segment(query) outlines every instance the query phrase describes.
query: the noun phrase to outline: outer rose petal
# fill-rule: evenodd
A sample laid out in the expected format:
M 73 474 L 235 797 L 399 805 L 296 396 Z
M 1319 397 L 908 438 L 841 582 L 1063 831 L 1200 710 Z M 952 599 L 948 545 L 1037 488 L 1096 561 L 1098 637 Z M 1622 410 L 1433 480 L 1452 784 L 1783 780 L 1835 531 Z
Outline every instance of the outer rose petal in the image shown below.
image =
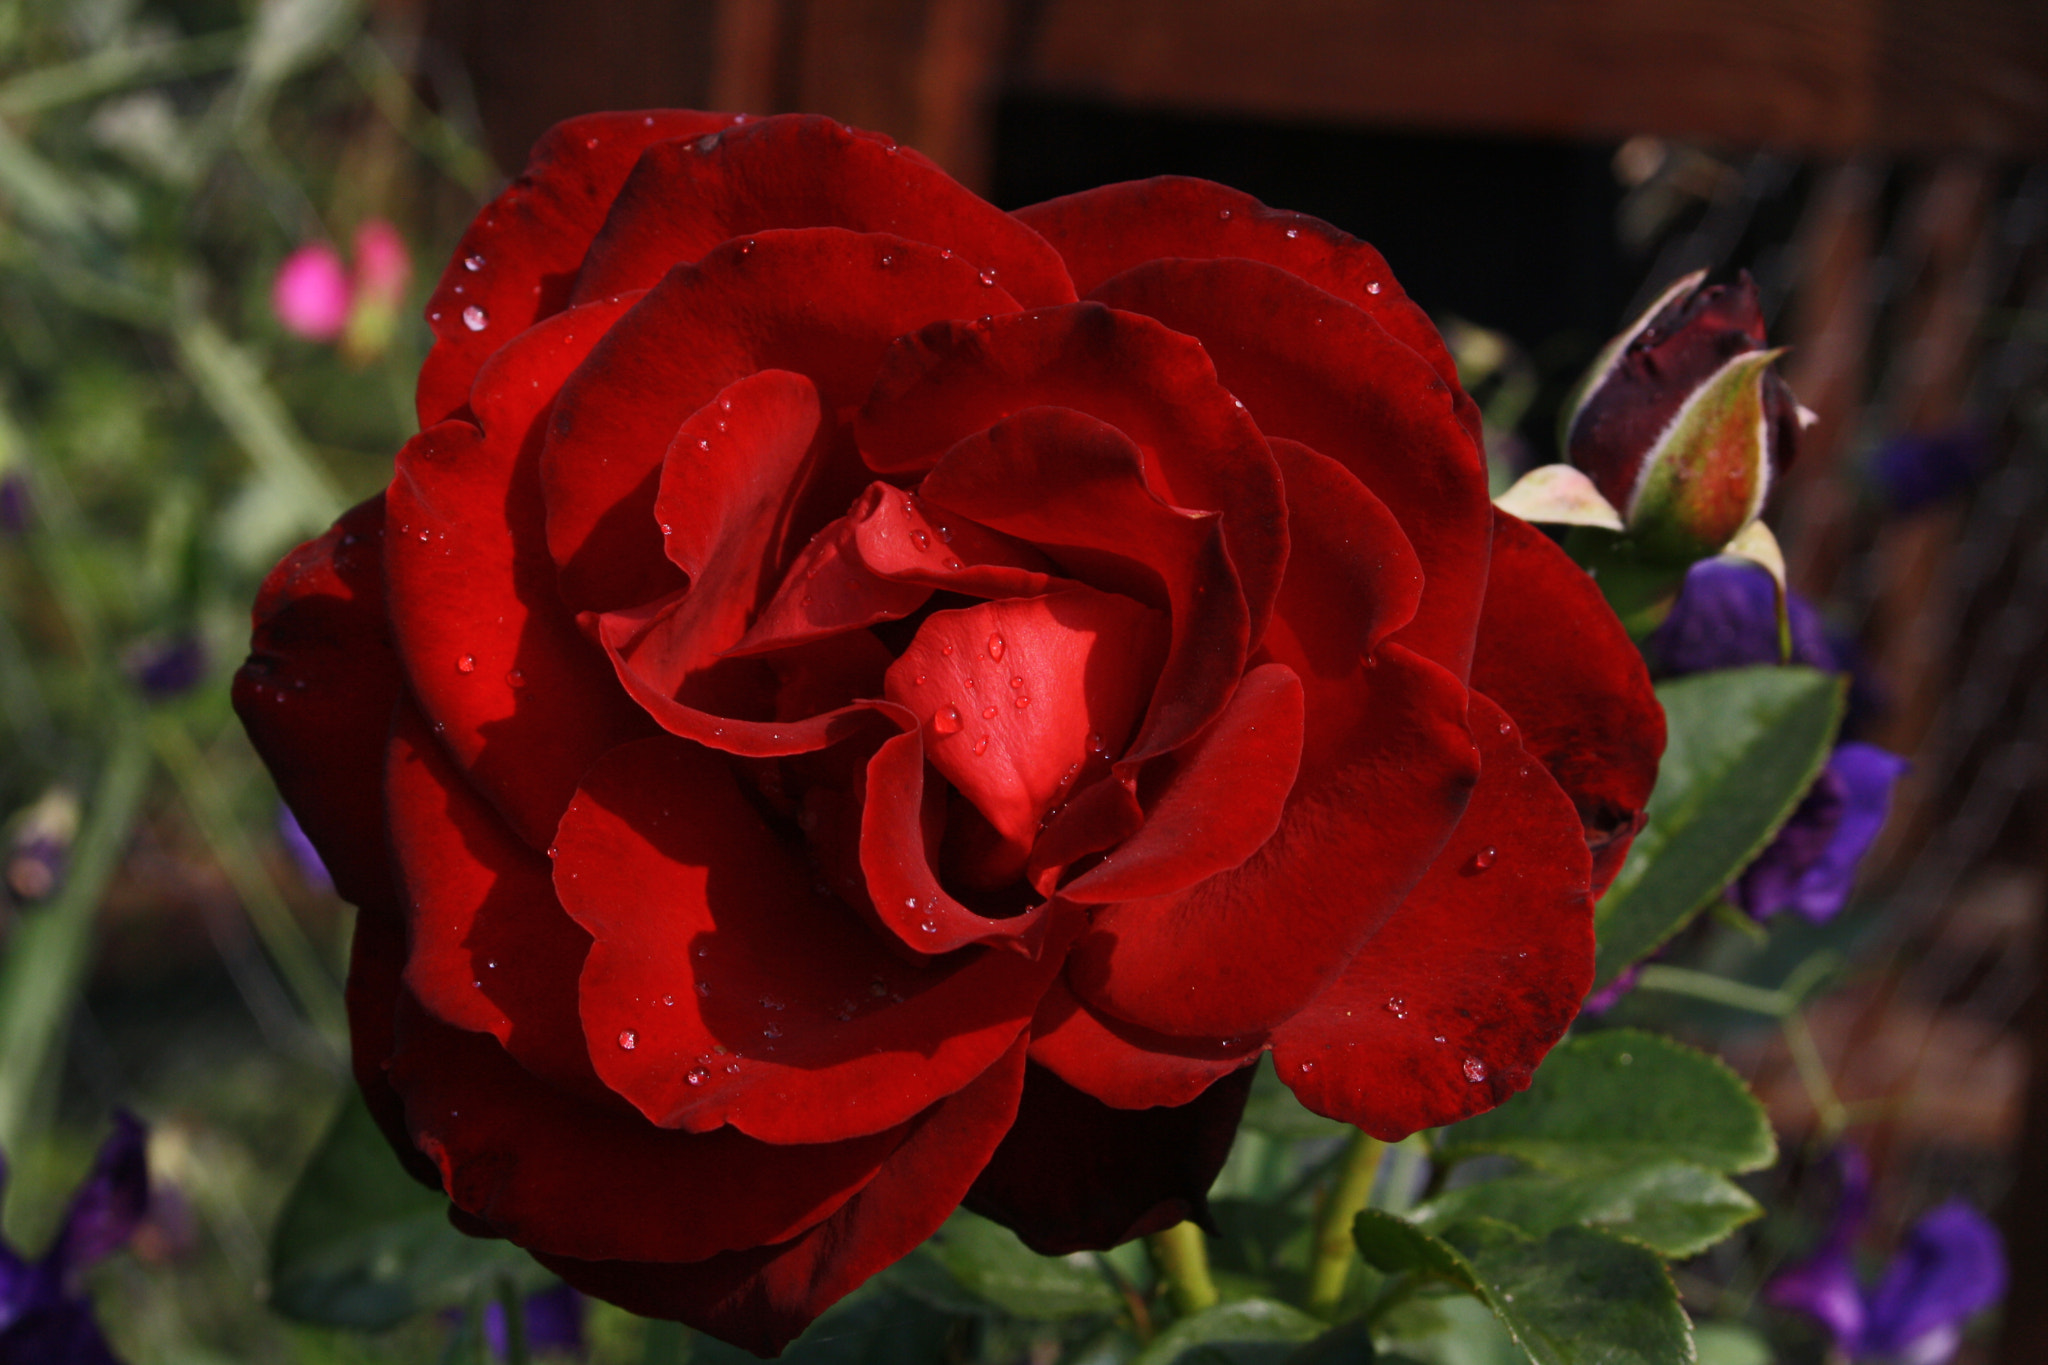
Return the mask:
M 928 328 L 894 347 L 855 426 L 862 455 L 879 472 L 914 472 L 930 467 L 959 442 L 1027 407 L 1072 408 L 1115 428 L 1142 450 L 1144 482 L 1165 503 L 1176 508 L 1223 512 L 1223 538 L 1249 609 L 1249 639 L 1259 639 L 1286 560 L 1284 497 L 1265 440 L 1218 378 L 1212 360 L 1199 345 L 1145 319 L 1086 304 Z
M 1421 560 L 1425 578 L 1418 616 L 1397 638 L 1464 679 L 1486 582 L 1491 510 L 1480 447 L 1459 422 L 1459 390 L 1367 314 L 1275 267 L 1244 260 L 1154 262 L 1130 270 L 1099 287 L 1093 297 L 1114 307 L 1139 312 L 1198 339 L 1216 361 L 1218 379 L 1244 402 L 1266 436 L 1296 440 L 1345 464 L 1393 512 Z
M 1011 1228 L 1030 1248 L 1048 1255 L 1107 1248 L 1187 1219 L 1208 1222 L 1206 1193 L 1226 1158 L 1250 1088 L 1254 1068 L 1246 1065 L 1210 1086 L 1200 1097 L 1180 1107 L 1137 1110 L 1110 1109 L 1036 1065 L 1029 1067 L 1017 1120 L 965 1200 L 966 1206 Z
M 581 978 L 581 1012 L 594 1063 L 605 1082 L 658 1124 L 704 1132 L 725 1123 L 772 1143 L 827 1142 L 874 1132 L 905 1121 L 986 1071 L 1021 1032 L 1062 955 L 1063 933 L 1037 962 L 1014 953 L 971 950 L 919 967 L 892 953 L 850 908 L 814 885 L 815 876 L 744 799 L 722 755 L 664 736 L 621 747 L 595 765 L 561 825 L 556 890 L 568 912 L 596 938 Z
M 472 780 L 534 849 L 545 848 L 583 770 L 603 751 L 653 728 L 621 692 L 603 653 L 583 636 L 561 602 L 546 547 L 538 463 L 547 412 L 562 381 L 625 308 L 610 302 L 557 315 L 517 337 L 483 364 L 470 395 L 471 422 L 449 421 L 423 431 L 401 451 L 387 501 L 393 533 L 384 546 L 392 631 L 415 698 L 440 728 L 441 740 Z
M 1447 384 L 1457 388 L 1457 369 L 1433 323 L 1398 285 L 1381 254 L 1370 245 L 1310 215 L 1270 209 L 1251 196 L 1208 180 L 1177 176 L 1164 176 L 1095 188 L 1020 209 L 1014 215 L 1052 242 L 1064 257 L 1078 293 L 1086 297 L 1112 277 L 1153 259 L 1246 258 L 1272 264 L 1368 312 L 1390 335 L 1416 351 Z M 1457 416 L 1476 444 L 1482 440 L 1477 405 L 1459 389 Z
M 520 1064 L 557 1086 L 590 1097 L 604 1094 L 590 1064 L 577 1011 L 577 977 L 591 940 L 555 901 L 550 860 L 521 841 L 475 793 L 436 745 L 429 724 L 410 703 L 400 703 L 391 745 L 387 781 L 391 841 L 410 908 L 405 985 L 427 1010 L 445 1023 L 494 1036 Z
M 597 1104 L 555 1090 L 520 1067 L 487 1035 L 454 1029 L 428 1015 L 408 995 L 400 1009 L 400 1043 L 391 1071 L 406 1098 L 407 1118 L 457 1209 L 530 1250 L 558 1255 L 664 1260 L 697 1259 L 787 1239 L 819 1224 L 867 1184 L 908 1135 L 907 1125 L 824 1146 L 778 1146 L 756 1141 L 730 1129 L 695 1135 L 654 1127 L 618 1100 Z
M 525 171 L 476 218 L 459 243 L 428 304 L 428 319 L 437 343 L 423 366 L 417 393 L 418 417 L 423 428 L 460 412 L 467 400 L 471 382 L 481 364 L 511 336 L 566 307 L 576 268 L 644 147 L 671 137 L 693 138 L 731 125 L 736 115 L 671 110 L 586 115 L 558 124 L 537 142 Z
M 955 251 L 1028 307 L 1071 302 L 1075 295 L 1057 253 L 1030 229 L 964 188 L 919 154 L 904 155 L 891 140 L 814 115 L 792 113 L 649 149 L 619 194 L 577 277 L 575 296 L 580 302 L 653 285 L 675 263 L 697 260 L 725 240 L 776 229 L 823 227 L 891 234 Z
M 1527 1085 L 1536 1065 L 1569 1025 L 1592 982 L 1593 946 L 1589 861 L 1570 803 L 1519 742 L 1509 718 L 1484 697 L 1474 693 L 1471 715 L 1484 766 L 1463 820 L 1422 881 L 1321 996 L 1273 1031 L 1276 1070 L 1307 1106 L 1388 1141 L 1490 1109 Z
M 652 510 L 661 464 L 679 425 L 734 381 L 763 369 L 791 370 L 815 382 L 826 414 L 842 414 L 862 401 L 893 339 L 938 319 L 1014 311 L 1006 291 L 980 284 L 973 264 L 932 247 L 891 236 L 818 228 L 771 232 L 722 245 L 693 265 L 677 265 L 620 320 L 565 385 L 556 406 L 541 468 L 548 505 L 547 543 L 562 573 L 562 597 L 576 610 L 613 611 L 646 603 L 679 586 L 679 573 L 666 558 Z M 833 518 L 871 477 L 849 456 L 813 474 L 823 504 L 795 540 Z
M 383 755 L 394 709 L 404 690 L 403 675 L 386 630 L 381 559 L 385 506 L 382 494 L 346 512 L 327 533 L 297 548 L 268 575 L 255 605 L 252 653 L 234 680 L 234 706 L 254 744 L 345 898 L 359 907 L 346 994 L 355 1078 L 376 1121 L 410 1173 L 431 1185 L 435 1173 L 410 1142 L 398 1097 L 382 1069 L 392 1050 L 393 1017 L 405 955 L 404 925 L 385 842 Z
M 1031 1060 L 1090 1097 L 1119 1110 L 1188 1105 L 1216 1081 L 1257 1059 L 1267 1046 L 1268 1035 L 1262 1032 L 1238 1038 L 1196 1039 L 1159 1034 L 1094 1011 L 1056 980 L 1047 992 L 1032 1023 Z
M 1511 515 L 1494 512 L 1493 561 L 1473 666 L 1472 686 L 1500 705 L 1522 729 L 1525 744 L 1543 763 L 1577 808 L 1593 855 L 1593 887 L 1596 898 L 1618 873 L 1642 820 L 1665 743 L 1665 721 L 1642 658 L 1590 577 L 1545 536 Z
M 619 1261 L 577 1262 L 544 1254 L 539 1259 L 571 1284 L 642 1315 L 678 1319 L 763 1355 L 775 1355 L 831 1304 L 926 1240 L 956 1207 L 1015 1119 L 1025 1070 L 1023 1038 L 971 1084 L 914 1120 L 908 1137 L 869 1184 L 833 1216 L 795 1241 L 731 1253 L 692 1264 L 654 1265 Z

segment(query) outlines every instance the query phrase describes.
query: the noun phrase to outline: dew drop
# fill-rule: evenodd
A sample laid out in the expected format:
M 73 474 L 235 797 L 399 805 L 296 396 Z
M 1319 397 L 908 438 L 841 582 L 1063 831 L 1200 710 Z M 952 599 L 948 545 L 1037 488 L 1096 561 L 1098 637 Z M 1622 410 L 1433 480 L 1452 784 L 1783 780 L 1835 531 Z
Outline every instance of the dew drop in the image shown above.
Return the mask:
M 665 994 L 662 998 L 662 1004 L 666 1007 L 672 1007 L 674 1003 L 674 998 L 672 994 Z
M 762 1036 L 766 1039 L 779 1039 L 782 1035 L 781 1030 L 776 1026 L 771 1024 L 762 1029 Z
M 942 524 L 937 527 L 940 538 L 944 542 L 950 544 L 953 538 L 953 534 L 949 527 Z
M 1483 871 L 1492 867 L 1497 859 L 1497 850 L 1492 846 L 1485 846 L 1474 855 L 1472 865 L 1476 870 Z
M 525 679 L 522 671 L 516 668 L 506 672 L 505 679 L 507 686 L 515 690 L 525 687 Z
M 1010 677 L 1009 684 L 1010 688 L 1014 690 L 1021 689 L 1024 684 L 1023 676 L 1019 675 Z
M 933 728 L 939 735 L 950 735 L 958 732 L 963 727 L 958 709 L 948 704 L 933 715 Z
M 998 709 L 991 704 L 982 711 L 982 717 L 987 720 L 991 720 L 995 718 L 998 713 Z
M 1438 1044 L 1443 1044 L 1447 1041 L 1444 1035 L 1434 1035 L 1433 1041 Z
M 914 910 L 918 907 L 918 902 L 916 896 L 906 897 L 905 902 L 906 908 Z
M 708 1078 L 708 1073 L 701 1068 L 693 1068 L 685 1074 L 684 1078 L 690 1086 L 701 1086 Z
M 1219 219 L 1225 221 L 1229 221 L 1233 216 L 1232 210 L 1226 208 L 1219 210 Z
M 464 325 L 473 332 L 480 332 L 488 326 L 488 317 L 484 309 L 479 306 L 473 304 L 465 307 L 461 315 Z
M 1381 283 L 1377 281 L 1368 282 L 1367 291 L 1370 294 L 1376 295 L 1380 293 L 1382 288 Z
M 927 674 L 920 673 L 914 676 L 914 685 L 923 686 L 927 680 Z
M 719 145 L 720 135 L 715 132 L 703 135 L 695 143 L 696 150 L 702 153 L 708 153 L 712 151 Z
M 699 438 L 698 445 L 701 452 L 709 452 L 711 448 L 709 440 L 705 438 Z
M 711 993 L 712 988 L 710 983 L 705 981 L 696 982 L 696 992 L 701 997 L 708 997 Z
M 547 856 L 552 859 L 559 857 L 559 848 L 555 845 L 551 845 L 547 851 Z
M 671 523 L 663 522 L 660 526 L 661 533 L 664 537 L 673 536 L 673 528 Z
M 919 927 L 922 932 L 929 935 L 936 934 L 937 928 L 935 921 L 928 919 L 921 922 Z
M 739 254 L 743 256 L 750 254 L 756 244 L 755 239 L 748 239 L 743 242 L 739 248 Z
M 617 1041 L 618 1045 L 621 1049 L 629 1051 L 634 1050 L 637 1046 L 637 1034 L 632 1030 L 623 1030 L 618 1034 Z
M 1023 709 L 1029 707 L 1031 700 L 1027 695 L 1019 695 L 1015 700 L 1015 704 L 1018 709 Z
M 967 677 L 962 681 L 966 690 L 972 691 L 976 690 L 977 686 L 976 680 L 971 677 Z
M 1106 742 L 1101 734 L 1096 732 L 1091 732 L 1087 738 L 1087 746 L 1090 753 L 1099 756 L 1105 756 L 1108 751 Z
M 885 253 L 879 259 L 879 264 L 881 268 L 888 268 L 893 266 L 895 262 L 895 255 Z
M 1529 766 L 1525 765 L 1519 769 L 1519 776 L 1526 778 L 1530 776 L 1531 770 Z
M 1287 228 L 1284 235 L 1289 239 L 1293 239 L 1299 237 L 1299 229 L 1295 228 Z
M 1405 1019 L 1409 1013 L 1404 1000 L 1399 997 L 1392 997 L 1386 1002 L 1385 1009 L 1399 1019 Z
M 1298 1064 L 1298 1072 L 1305 1075 L 1313 1071 L 1315 1064 L 1311 1061 L 1304 1061 Z
M 978 757 L 985 753 L 989 744 L 988 737 L 984 736 L 977 740 L 971 752 Z
M 1476 1084 L 1484 1081 L 1487 1076 L 1487 1068 L 1479 1058 L 1467 1056 L 1462 1065 L 1462 1072 L 1468 1082 Z
M 472 273 L 480 271 L 486 263 L 484 257 L 480 254 L 473 254 L 464 258 L 463 264 L 466 270 Z
M 945 656 L 951 656 L 954 652 L 954 647 L 950 643 L 941 645 L 941 653 Z
M 943 248 L 940 254 L 942 260 L 951 260 L 955 253 L 949 248 Z
M 1503 718 L 1498 724 L 1498 732 L 1503 735 L 1511 734 L 1513 727 L 1511 721 Z
M 987 640 L 987 652 L 991 660 L 1000 661 L 1004 656 L 1006 646 L 1001 634 L 992 633 Z
M 595 137 L 591 137 L 586 140 L 586 150 L 595 150 L 599 145 L 599 139 Z
M 476 667 L 475 658 L 471 655 L 466 654 L 459 657 L 456 667 L 461 674 L 470 674 L 474 672 Z
M 927 532 L 921 529 L 913 529 L 911 533 L 911 539 L 918 550 L 922 551 L 928 549 L 930 545 L 930 538 Z
M 740 1069 L 740 1064 L 736 1061 L 727 1064 L 724 1069 L 727 1074 L 737 1074 Z
M 994 268 L 985 268 L 978 272 L 977 278 L 982 285 L 990 287 L 996 285 L 997 273 Z

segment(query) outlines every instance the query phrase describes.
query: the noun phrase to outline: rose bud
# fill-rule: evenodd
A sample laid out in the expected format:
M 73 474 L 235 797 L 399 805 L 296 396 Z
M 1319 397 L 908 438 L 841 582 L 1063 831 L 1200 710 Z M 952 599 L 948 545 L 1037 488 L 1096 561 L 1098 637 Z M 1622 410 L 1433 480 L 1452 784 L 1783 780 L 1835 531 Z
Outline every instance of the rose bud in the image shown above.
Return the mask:
M 273 314 L 287 331 L 306 340 L 331 341 L 341 334 L 349 316 L 350 292 L 346 269 L 338 253 L 330 245 L 314 242 L 297 248 L 283 262 L 272 284 L 271 299 Z
M 1327 225 L 1196 179 L 1118 184 L 1006 214 L 889 139 L 821 118 L 660 112 L 584 116 L 550 132 L 525 171 L 469 228 L 430 299 L 420 421 L 387 489 L 285 559 L 263 586 L 235 707 L 342 896 L 359 906 L 348 995 L 357 1082 L 402 1161 L 449 1197 L 459 1227 L 515 1241 L 579 1291 L 770 1354 L 967 1204 L 1049 1254 L 1104 1247 L 1203 1215 L 1263 1053 L 1307 1106 L 1388 1139 L 1483 1111 L 1523 1088 L 1592 985 L 1592 902 L 1616 872 L 1655 780 L 1664 724 L 1640 656 L 1590 578 L 1545 536 L 1490 505 L 1477 416 L 1441 340 L 1371 247 Z
M 1719 552 L 1759 515 L 1777 473 L 1791 461 L 1798 429 L 1808 418 L 1771 366 L 1783 350 L 1768 349 L 1754 281 L 1745 272 L 1734 285 L 1702 286 L 1703 271 L 1674 283 L 1635 323 L 1605 346 L 1568 405 L 1562 442 L 1569 462 L 1589 476 L 1647 559 L 1682 565 Z

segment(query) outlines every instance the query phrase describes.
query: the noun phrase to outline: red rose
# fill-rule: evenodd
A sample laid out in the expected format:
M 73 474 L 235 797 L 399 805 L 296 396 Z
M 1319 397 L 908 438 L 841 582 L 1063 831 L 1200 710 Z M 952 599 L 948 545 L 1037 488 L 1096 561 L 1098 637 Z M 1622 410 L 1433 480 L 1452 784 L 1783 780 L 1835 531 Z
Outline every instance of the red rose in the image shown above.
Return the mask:
M 525 175 L 479 216 L 433 297 L 420 420 L 390 488 L 290 557 L 266 584 L 236 705 L 360 920 L 350 987 L 358 1079 L 394 1142 L 473 1230 L 512 1238 L 581 1289 L 769 1352 L 860 1281 L 912 1249 L 964 1200 L 1047 1251 L 1106 1245 L 1200 1212 L 1262 1051 L 1309 1106 L 1389 1138 L 1487 1109 L 1523 1085 L 1590 985 L 1592 894 L 1617 867 L 1652 783 L 1663 725 L 1637 655 L 1587 578 L 1544 538 L 1488 505 L 1475 413 L 1434 330 L 1369 247 L 1323 224 L 1198 180 L 1126 183 L 1005 215 L 889 140 L 817 118 L 654 113 L 580 118 L 551 132 Z

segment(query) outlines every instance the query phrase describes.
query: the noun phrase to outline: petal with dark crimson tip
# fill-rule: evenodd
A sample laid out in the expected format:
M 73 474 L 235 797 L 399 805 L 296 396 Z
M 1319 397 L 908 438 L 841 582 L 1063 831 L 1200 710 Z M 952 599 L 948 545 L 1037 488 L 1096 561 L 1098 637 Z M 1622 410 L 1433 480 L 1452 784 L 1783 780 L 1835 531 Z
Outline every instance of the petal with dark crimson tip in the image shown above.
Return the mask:
M 1472 686 L 1498 704 L 1520 727 L 1525 745 L 1544 765 L 1577 808 L 1593 858 L 1593 887 L 1596 898 L 1620 871 L 1654 785 L 1666 738 L 1665 719 L 1641 656 L 1590 577 L 1542 533 L 1515 517 L 1495 511 L 1492 564 L 1473 667 Z
M 1370 313 L 1389 334 L 1418 353 L 1447 384 L 1457 387 L 1456 366 L 1434 325 L 1399 285 L 1378 250 L 1313 216 L 1268 208 L 1252 196 L 1210 181 L 1182 176 L 1161 176 L 1094 188 L 1017 210 L 1015 215 L 1050 241 L 1063 255 L 1077 292 L 1085 298 L 1113 276 L 1152 260 L 1242 258 L 1271 264 Z M 1476 444 L 1482 439 L 1478 406 L 1459 389 L 1458 418 Z
M 1216 1081 L 1256 1060 L 1267 1046 L 1268 1035 L 1262 1032 L 1235 1038 L 1185 1038 L 1155 1033 L 1092 1010 L 1057 979 L 1047 991 L 1033 1022 L 1030 1058 L 1072 1087 L 1116 1109 L 1142 1109 L 1190 1104 Z
M 436 744 L 430 725 L 411 703 L 400 703 L 391 744 L 387 783 L 391 840 L 408 907 L 406 986 L 427 1010 L 444 1023 L 493 1036 L 524 1066 L 557 1087 L 595 1099 L 605 1093 L 590 1064 L 578 1013 L 577 977 L 591 940 L 555 900 L 550 859 L 526 845 L 469 786 Z
M 1185 1105 L 1134 1110 L 1111 1108 L 1074 1088 L 1041 1066 L 1029 1066 L 1016 1122 L 964 1201 L 967 1207 L 1012 1229 L 1030 1248 L 1048 1256 L 1110 1247 L 1186 1220 L 1207 1222 L 1207 1193 L 1228 1154 L 1250 1089 L 1254 1068 L 1243 1065 Z
M 392 634 L 420 707 L 440 726 L 441 743 L 532 848 L 545 848 L 583 770 L 603 751 L 654 728 L 619 688 L 603 651 L 587 640 L 561 602 L 546 544 L 538 465 L 546 414 L 561 383 L 625 307 L 612 302 L 557 315 L 513 340 L 481 367 L 471 394 L 472 420 L 441 423 L 420 433 L 400 452 L 387 499 L 388 536 L 384 549 Z
M 1041 959 L 974 948 L 919 967 L 890 950 L 849 907 L 816 885 L 816 875 L 742 795 L 722 755 L 665 736 L 621 747 L 595 765 L 560 829 L 554 882 L 564 906 L 596 940 L 581 976 L 582 1022 L 599 1075 L 654 1123 L 702 1132 L 726 1123 L 767 1142 L 827 1142 L 890 1128 L 961 1088 L 995 1062 L 1024 1029 L 1072 931 L 1051 925 Z
M 866 1185 L 909 1134 L 903 1125 L 851 1140 L 816 1146 L 781 1146 L 755 1141 L 729 1128 L 697 1135 L 654 1127 L 622 1102 L 596 1103 L 556 1090 L 517 1064 L 489 1035 L 458 1029 L 433 1018 L 407 995 L 399 1013 L 399 1046 L 391 1065 L 416 1140 L 435 1162 L 450 1199 L 468 1217 L 538 1253 L 637 1260 L 695 1260 L 795 1237 L 828 1217 Z
M 1028 307 L 1069 302 L 1075 295 L 1058 254 L 1032 230 L 959 185 L 933 163 L 877 134 L 855 130 L 818 115 L 791 114 L 764 119 L 650 149 L 621 189 L 577 276 L 575 295 L 579 302 L 651 286 L 672 264 L 699 259 L 722 242 L 775 229 L 834 227 L 865 233 L 887 233 L 952 251 Z
M 1141 450 L 1144 483 L 1166 505 L 1191 511 L 1223 513 L 1223 538 L 1248 606 L 1250 640 L 1260 637 L 1288 552 L 1284 500 L 1270 451 L 1238 401 L 1219 382 L 1211 358 L 1200 345 L 1149 320 L 1090 304 L 929 327 L 892 348 L 854 428 L 864 459 L 880 473 L 912 473 L 931 468 L 958 443 L 1027 407 L 1070 408 L 1114 428 Z
M 1015 1119 L 1025 1070 L 1023 1038 L 970 1084 L 913 1121 L 909 1135 L 870 1182 L 830 1218 L 795 1241 L 737 1251 L 691 1264 L 650 1264 L 619 1260 L 577 1262 L 543 1254 L 537 1259 L 572 1285 L 644 1316 L 678 1319 L 764 1356 L 777 1354 L 822 1312 L 873 1275 L 913 1251 L 950 1216 Z
M 1376 668 L 1358 667 L 1359 719 L 1352 731 L 1332 738 L 1294 785 L 1277 831 L 1244 863 L 1174 895 L 1103 906 L 1072 951 L 1066 976 L 1075 993 L 1104 1013 L 1155 1031 L 1190 1037 L 1237 1036 L 1278 1026 L 1317 996 L 1409 893 L 1458 823 L 1477 766 L 1463 717 L 1467 693 L 1449 673 L 1397 644 L 1380 649 Z
M 662 464 L 680 425 L 733 382 L 763 369 L 789 370 L 814 382 L 826 417 L 835 421 L 862 401 L 893 340 L 938 319 L 1012 312 L 1016 306 L 1004 289 L 981 285 L 971 264 L 933 247 L 886 235 L 812 228 L 764 233 L 718 247 L 694 264 L 676 265 L 613 327 L 564 386 L 553 414 L 541 469 L 548 507 L 547 542 L 561 572 L 561 595 L 576 610 L 607 611 L 635 607 L 679 586 L 680 573 L 665 556 L 653 508 Z M 811 472 L 812 498 L 795 544 L 839 514 L 872 477 L 850 453 Z
M 1029 541 L 1074 577 L 1171 610 L 1171 640 L 1141 728 L 1126 752 L 1119 738 L 1116 753 L 1133 762 L 1172 750 L 1208 724 L 1224 706 L 1243 668 L 1250 628 L 1248 610 L 1230 552 L 1232 515 L 1184 510 L 1168 503 L 1147 485 L 1147 456 L 1126 433 L 1089 415 L 1067 408 L 1030 406 L 963 440 L 946 453 L 920 486 L 926 500 L 1005 534 Z
M 1459 422 L 1458 388 L 1364 312 L 1276 267 L 1246 260 L 1153 262 L 1123 273 L 1095 290 L 1095 298 L 1116 308 L 1142 313 L 1199 340 L 1216 362 L 1217 378 L 1244 403 L 1266 437 L 1297 441 L 1344 464 L 1392 511 L 1420 559 L 1425 578 L 1418 615 L 1396 638 L 1464 679 L 1485 586 L 1491 510 L 1481 449 Z
M 405 953 L 404 924 L 387 845 L 384 793 L 384 758 L 394 710 L 406 684 L 386 626 L 383 563 L 385 498 L 381 493 L 347 512 L 325 534 L 296 548 L 267 577 L 255 605 L 252 653 L 233 681 L 233 705 L 252 741 L 343 897 L 359 907 L 345 997 L 352 1042 L 352 1070 L 374 1118 L 411 1175 L 435 1184 L 434 1170 L 410 1143 L 400 1102 L 382 1067 L 391 1054 L 393 1017 Z
M 1423 879 L 1321 995 L 1273 1032 L 1277 1072 L 1307 1107 L 1390 1141 L 1490 1109 L 1526 1086 L 1537 1064 L 1571 1023 L 1592 981 L 1593 945 L 1589 860 L 1570 802 L 1521 743 L 1505 712 L 1474 693 L 1471 720 L 1484 765 L 1464 818 Z
M 471 382 L 481 365 L 511 337 L 567 306 L 577 267 L 644 148 L 670 138 L 692 138 L 730 126 L 735 116 L 691 111 L 588 114 L 556 125 L 538 141 L 522 174 L 477 216 L 465 233 L 429 300 L 427 316 L 436 341 L 422 369 L 415 402 L 422 428 L 460 413 L 468 399 Z

